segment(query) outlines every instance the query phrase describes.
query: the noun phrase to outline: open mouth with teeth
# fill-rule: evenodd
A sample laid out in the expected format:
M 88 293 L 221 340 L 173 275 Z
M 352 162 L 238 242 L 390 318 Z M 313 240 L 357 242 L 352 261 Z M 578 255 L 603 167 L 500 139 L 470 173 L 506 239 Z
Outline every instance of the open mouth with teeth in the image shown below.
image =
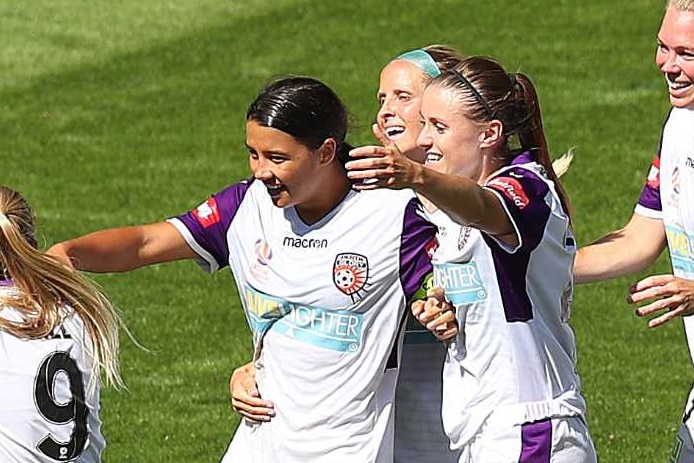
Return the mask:
M 266 188 L 268 192 L 271 197 L 274 197 L 278 195 L 283 191 L 285 190 L 284 186 L 280 185 L 266 185 Z
M 402 126 L 391 126 L 385 128 L 384 132 L 386 136 L 389 140 L 394 140 L 398 138 L 405 132 L 405 128 Z
M 666 76 L 666 80 L 669 88 L 671 91 L 678 92 L 689 88 L 692 87 L 692 82 L 678 82 L 670 79 L 670 77 Z
M 435 164 L 441 161 L 442 157 L 442 155 L 438 153 L 428 152 L 426 157 L 425 164 Z

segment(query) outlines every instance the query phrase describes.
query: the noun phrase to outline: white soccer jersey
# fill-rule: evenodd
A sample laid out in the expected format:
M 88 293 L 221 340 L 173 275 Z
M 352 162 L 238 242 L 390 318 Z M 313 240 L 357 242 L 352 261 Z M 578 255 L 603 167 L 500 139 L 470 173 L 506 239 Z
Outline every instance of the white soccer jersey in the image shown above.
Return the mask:
M 189 213 L 171 220 L 210 270 L 230 265 L 257 348 L 256 378 L 261 396 L 274 402 L 277 415 L 270 422 L 253 426 L 241 423 L 223 461 L 249 463 L 311 463 L 392 462 L 392 406 L 397 370 L 385 370 L 397 364 L 396 346 L 402 326 L 407 301 L 420 287 L 432 268 L 427 251 L 435 246 L 435 227 L 422 216 L 421 207 L 411 191 L 349 192 L 344 200 L 316 224 L 306 225 L 292 208 L 275 208 L 262 182 L 250 181 L 230 186 Z
M 90 344 L 82 322 L 75 313 L 68 316 L 49 338 L 34 340 L 22 340 L 0 328 L 0 461 L 4 463 L 53 463 L 58 462 L 97 463 L 101 461 L 101 453 L 105 445 L 99 415 L 99 393 L 98 378 L 94 391 L 90 393 L 88 386 L 91 376 L 91 358 L 84 348 Z M 0 307 L 0 317 L 10 320 L 20 320 L 21 314 L 10 307 Z M 6 281 L 0 287 L 0 291 L 13 291 Z
M 661 136 L 660 150 L 652 165 L 645 185 L 634 212 L 642 215 L 663 220 L 667 236 L 668 246 L 674 275 L 694 281 L 694 199 L 694 135 L 694 110 L 682 108 L 673 108 L 668 117 Z M 694 360 L 694 316 L 683 317 L 691 356 Z
M 686 108 L 672 108 L 662 131 L 659 152 L 654 160 L 634 213 L 662 220 L 665 228 L 670 256 L 674 276 L 694 280 L 694 200 L 694 122 L 694 111 Z M 694 386 L 689 395 L 671 461 L 678 463 L 691 462 L 694 458 Z M 694 360 L 694 316 L 685 316 L 683 320 L 691 358 Z
M 575 253 L 575 244 L 568 220 L 551 182 L 546 178 L 544 169 L 524 153 L 517 157 L 511 165 L 495 173 L 484 186 L 499 197 L 515 229 L 519 244 L 513 249 L 472 227 L 458 225 L 440 210 L 430 217 L 439 227 L 439 247 L 434 257 L 434 284 L 444 287 L 447 297 L 457 309 L 460 332 L 450 346 L 444 367 L 443 420 L 452 445 L 457 448 L 464 447 L 492 416 L 512 426 L 558 416 L 583 415 L 585 407 L 575 369 L 575 345 L 573 333 L 568 324 L 572 291 L 572 265 Z

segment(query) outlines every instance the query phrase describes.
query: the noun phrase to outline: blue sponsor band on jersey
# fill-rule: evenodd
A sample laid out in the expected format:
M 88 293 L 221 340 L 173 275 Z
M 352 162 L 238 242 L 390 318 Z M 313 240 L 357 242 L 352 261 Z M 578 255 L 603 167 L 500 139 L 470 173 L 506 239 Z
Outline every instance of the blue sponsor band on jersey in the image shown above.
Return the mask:
M 673 268 L 691 275 L 694 274 L 694 239 L 686 234 L 683 229 L 670 225 L 666 226 L 667 241 Z
M 463 263 L 434 263 L 433 286 L 444 287 L 446 299 L 453 305 L 457 307 L 463 305 L 482 301 L 486 299 L 488 294 L 480 277 L 478 267 L 474 261 Z M 425 327 L 413 318 L 409 317 L 407 322 L 404 342 L 411 345 L 436 343 L 440 341 Z
M 246 311 L 251 328 L 257 336 L 269 329 L 283 335 L 314 346 L 341 352 L 355 352 L 361 349 L 363 335 L 363 314 L 342 309 L 338 310 L 326 309 L 318 307 L 293 303 L 261 292 L 250 287 L 245 288 Z
M 465 263 L 434 263 L 434 279 L 435 285 L 444 288 L 446 298 L 455 306 L 483 301 L 487 298 L 487 291 L 480 276 L 478 267 L 474 261 L 470 261 Z

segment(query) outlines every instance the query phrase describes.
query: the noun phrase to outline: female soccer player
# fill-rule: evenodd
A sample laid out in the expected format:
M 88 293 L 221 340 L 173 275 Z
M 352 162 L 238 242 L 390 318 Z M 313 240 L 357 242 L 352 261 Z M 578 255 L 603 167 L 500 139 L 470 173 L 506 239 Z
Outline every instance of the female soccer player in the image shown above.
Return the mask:
M 93 271 L 125 271 L 157 262 L 196 258 L 206 270 L 213 271 L 228 265 L 232 270 L 254 339 L 256 378 L 261 395 L 274 403 L 276 415 L 272 421 L 258 425 L 241 423 L 224 458 L 223 462 L 392 462 L 392 405 L 396 377 L 394 352 L 407 301 L 412 299 L 432 270 L 428 254 L 435 246 L 435 227 L 422 217 L 419 203 L 411 191 L 356 192 L 343 169 L 350 148 L 346 141 L 347 113 L 339 98 L 327 86 L 311 78 L 285 78 L 269 85 L 249 106 L 246 117 L 246 142 L 253 179 L 232 185 L 209 198 L 194 210 L 165 222 L 98 232 L 57 245 L 54 251 L 83 269 Z
M 81 463 L 96 463 L 101 461 L 101 453 L 105 445 L 99 415 L 99 371 L 103 370 L 106 381 L 116 386 L 122 386 L 117 359 L 119 318 L 106 298 L 87 280 L 36 248 L 34 212 L 18 192 L 0 185 L 0 461 L 8 463 L 46 463 L 60 461 L 73 461 Z
M 593 282 L 635 274 L 651 266 L 667 246 L 672 266 L 672 274 L 651 275 L 633 284 L 629 290 L 628 302 L 638 304 L 646 304 L 636 310 L 637 316 L 652 317 L 647 326 L 655 327 L 681 316 L 683 320 L 690 356 L 694 361 L 694 263 L 692 244 L 694 240 L 694 211 L 691 200 L 694 195 L 694 171 L 692 167 L 694 110 L 694 0 L 668 0 L 657 36 L 656 63 L 667 84 L 671 108 L 661 133 L 659 150 L 649 170 L 646 182 L 629 221 L 623 228 L 609 233 L 590 245 L 579 249 L 574 270 L 577 283 Z M 670 461 L 674 463 L 694 462 L 694 385 L 686 402 Z
M 435 283 L 442 286 L 457 311 L 460 332 L 450 345 L 444 367 L 443 422 L 452 445 L 462 450 L 460 462 L 596 462 L 595 451 L 584 420 L 585 404 L 575 370 L 575 341 L 568 322 L 572 296 L 572 266 L 575 250 L 568 209 L 568 202 L 550 162 L 536 92 L 530 80 L 521 73 L 508 74 L 499 64 L 489 58 L 471 57 L 429 82 L 422 101 L 423 130 L 417 142 L 428 152 L 424 166 L 416 164 L 389 147 L 362 147 L 350 153 L 356 160 L 348 163 L 349 175 L 361 190 L 380 188 L 412 188 L 442 209 L 430 216 L 438 226 L 440 246 L 435 255 Z M 376 179 L 360 185 L 363 178 Z
M 443 343 L 438 340 L 421 324 L 408 315 L 395 401 L 395 463 L 452 463 L 458 461 L 458 454 L 449 449 L 449 441 L 443 430 L 441 419 L 442 383 L 442 370 L 446 349 Z M 439 45 L 431 45 L 401 54 L 385 66 L 381 72 L 377 96 L 380 108 L 374 126 L 374 133 L 385 146 L 396 144 L 406 157 L 423 164 L 427 152 L 417 145 L 417 138 L 421 130 L 420 102 L 427 82 L 461 61 L 462 57 L 451 48 Z M 231 381 L 232 405 L 246 419 L 257 422 L 269 421 L 273 415 L 273 403 L 259 396 L 253 376 L 253 366 L 252 362 L 239 368 L 233 373 Z

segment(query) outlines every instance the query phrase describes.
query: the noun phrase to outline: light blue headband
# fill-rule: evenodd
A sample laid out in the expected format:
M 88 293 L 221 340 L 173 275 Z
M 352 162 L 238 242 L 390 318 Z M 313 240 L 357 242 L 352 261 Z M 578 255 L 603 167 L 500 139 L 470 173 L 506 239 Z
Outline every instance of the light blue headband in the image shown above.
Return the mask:
M 417 49 L 403 53 L 396 58 L 407 61 L 413 64 L 426 74 L 433 78 L 439 76 L 441 73 L 435 61 L 429 53 L 422 49 Z

